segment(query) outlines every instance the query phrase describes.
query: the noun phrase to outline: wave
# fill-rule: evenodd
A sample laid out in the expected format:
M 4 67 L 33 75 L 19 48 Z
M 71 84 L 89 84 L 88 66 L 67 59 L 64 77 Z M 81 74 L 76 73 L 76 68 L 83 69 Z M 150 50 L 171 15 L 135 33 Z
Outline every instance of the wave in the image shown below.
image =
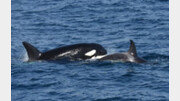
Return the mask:
M 159 59 L 169 59 L 169 56 L 167 55 L 154 53 L 149 53 L 151 54 L 147 54 L 146 56 L 143 56 L 143 58 L 148 60 Z
M 108 98 L 93 100 L 96 101 L 113 101 L 111 100 L 115 101 L 113 100 L 117 101 L 115 100 L 119 101 L 123 101 L 121 100 L 126 101 L 138 101 L 138 99 L 132 98 L 127 98 L 127 99 L 119 97 L 110 97 L 112 98 Z
M 28 84 L 16 84 L 12 83 L 11 87 L 13 88 L 11 89 L 33 89 L 38 88 L 36 89 L 43 88 L 44 88 L 56 85 L 56 84 L 60 84 L 57 82 L 51 82 L 53 83 L 48 83 L 44 84 L 40 83 Z

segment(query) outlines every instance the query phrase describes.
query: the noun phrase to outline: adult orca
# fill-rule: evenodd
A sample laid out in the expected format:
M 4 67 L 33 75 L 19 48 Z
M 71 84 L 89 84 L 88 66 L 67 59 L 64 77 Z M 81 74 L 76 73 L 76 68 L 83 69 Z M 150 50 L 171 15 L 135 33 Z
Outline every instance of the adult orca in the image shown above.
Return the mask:
M 49 50 L 45 52 L 41 52 L 36 48 L 27 42 L 22 42 L 22 43 L 26 50 L 28 55 L 28 61 L 43 60 L 54 60 L 59 59 L 66 58 L 74 60 L 84 60 L 89 59 L 93 57 L 99 56 L 107 54 L 107 52 L 101 45 L 94 43 L 82 43 L 70 45 L 65 46 Z
M 138 56 L 136 51 L 136 47 L 133 41 L 131 39 L 130 42 L 130 47 L 128 51 L 128 52 L 117 53 L 106 55 L 99 59 L 100 60 L 108 60 L 117 61 L 128 62 L 143 63 L 147 61 L 139 57 Z

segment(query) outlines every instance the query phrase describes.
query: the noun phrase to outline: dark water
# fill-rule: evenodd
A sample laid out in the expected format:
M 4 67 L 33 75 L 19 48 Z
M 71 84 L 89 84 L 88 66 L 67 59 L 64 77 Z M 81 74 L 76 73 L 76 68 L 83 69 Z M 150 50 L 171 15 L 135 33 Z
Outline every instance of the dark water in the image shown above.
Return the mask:
M 169 100 L 169 0 L 12 0 L 11 2 L 12 13 L 11 11 L 12 19 L 12 32 L 11 37 L 12 41 L 11 70 L 11 89 L 12 101 L 81 101 L 87 100 L 94 101 L 165 101 Z M 29 42 L 35 46 L 41 51 L 45 51 L 60 46 L 85 42 L 90 43 L 95 42 L 101 44 L 107 49 L 108 53 L 112 53 L 124 51 L 127 51 L 129 47 L 129 39 L 134 40 L 139 56 L 144 58 L 150 62 L 144 64 L 122 63 L 87 61 L 74 61 L 70 62 L 62 61 L 42 61 L 27 63 L 29 62 L 23 62 L 27 59 L 26 52 L 21 42 L 25 41 Z

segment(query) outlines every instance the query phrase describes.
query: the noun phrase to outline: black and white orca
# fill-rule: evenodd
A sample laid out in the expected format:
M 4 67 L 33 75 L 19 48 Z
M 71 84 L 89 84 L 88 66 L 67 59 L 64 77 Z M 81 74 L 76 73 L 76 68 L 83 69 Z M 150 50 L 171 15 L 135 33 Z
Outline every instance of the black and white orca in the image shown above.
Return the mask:
M 130 47 L 128 51 L 128 52 L 117 53 L 106 55 L 105 55 L 98 60 L 105 60 L 116 61 L 127 62 L 142 63 L 146 62 L 147 61 L 139 57 L 138 56 L 136 51 L 136 47 L 133 41 L 131 39 L 130 42 Z
M 107 54 L 107 52 L 101 45 L 94 43 L 83 43 L 71 45 L 69 45 L 57 48 L 49 50 L 45 52 L 41 52 L 36 48 L 27 42 L 22 42 L 22 43 L 24 46 L 27 52 L 28 56 L 28 61 L 43 60 L 55 60 L 59 59 L 66 58 L 74 60 L 84 60 L 89 59 L 93 57 L 99 56 Z

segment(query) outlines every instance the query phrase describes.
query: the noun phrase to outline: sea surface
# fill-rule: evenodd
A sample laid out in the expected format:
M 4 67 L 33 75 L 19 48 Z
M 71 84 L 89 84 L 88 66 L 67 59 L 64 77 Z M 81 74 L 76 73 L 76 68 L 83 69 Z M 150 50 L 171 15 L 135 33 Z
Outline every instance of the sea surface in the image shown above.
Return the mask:
M 11 0 L 11 97 L 12 101 L 168 101 L 169 99 L 169 0 Z M 149 62 L 143 64 L 129 63 L 113 62 L 107 61 L 103 62 L 95 61 L 46 61 L 26 62 L 28 58 L 26 51 L 22 44 L 23 41 L 27 41 L 43 52 L 58 47 L 79 43 L 100 43 L 108 52 L 108 54 L 119 52 L 126 52 L 129 48 L 131 38 L 134 42 L 139 56 L 147 60 Z

